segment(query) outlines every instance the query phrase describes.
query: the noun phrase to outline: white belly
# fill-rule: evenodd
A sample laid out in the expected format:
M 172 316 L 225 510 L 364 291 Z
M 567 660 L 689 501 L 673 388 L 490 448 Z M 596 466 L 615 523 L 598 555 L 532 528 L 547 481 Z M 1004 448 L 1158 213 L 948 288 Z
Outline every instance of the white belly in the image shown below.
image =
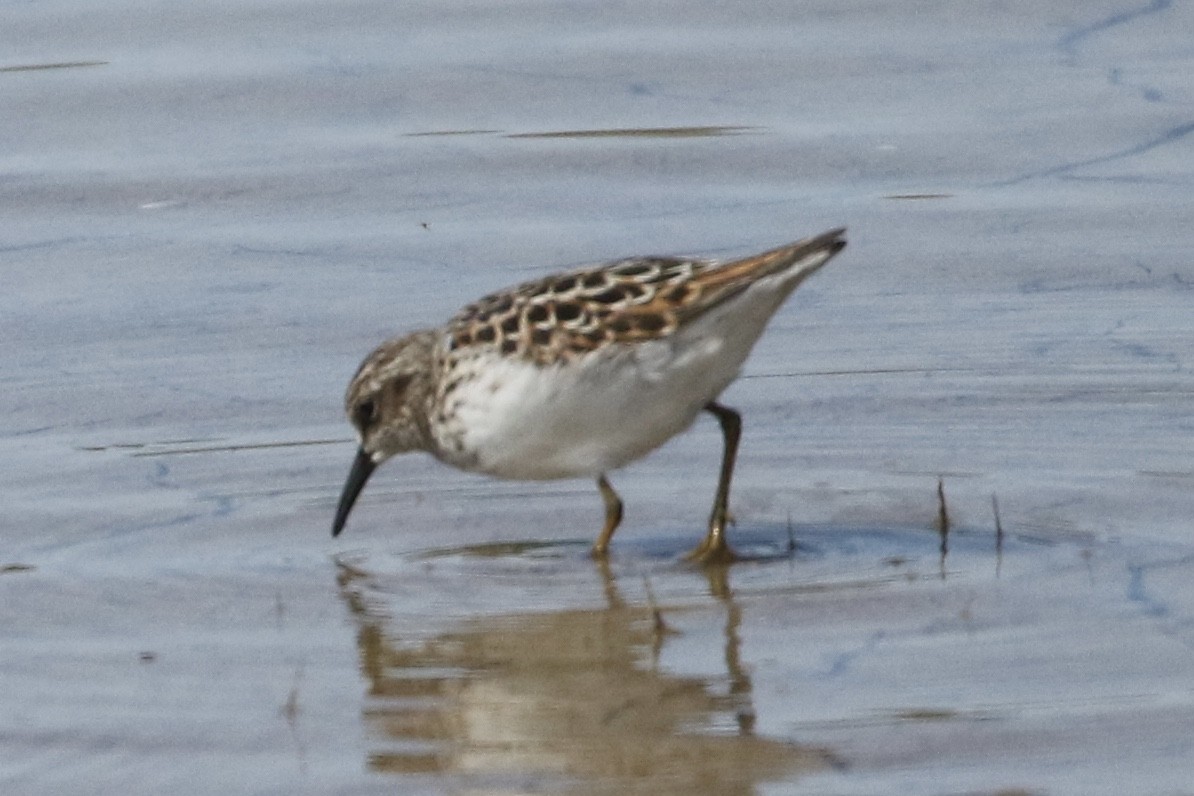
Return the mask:
M 711 311 L 661 341 L 616 346 L 604 352 L 595 352 L 568 363 L 543 367 L 511 357 L 490 361 L 481 376 L 457 388 L 454 423 L 462 451 L 444 450 L 437 454 L 450 464 L 504 478 L 534 480 L 598 475 L 625 465 L 641 457 L 690 426 L 698 414 L 733 381 L 768 320 L 787 292 L 760 283 L 740 296 Z

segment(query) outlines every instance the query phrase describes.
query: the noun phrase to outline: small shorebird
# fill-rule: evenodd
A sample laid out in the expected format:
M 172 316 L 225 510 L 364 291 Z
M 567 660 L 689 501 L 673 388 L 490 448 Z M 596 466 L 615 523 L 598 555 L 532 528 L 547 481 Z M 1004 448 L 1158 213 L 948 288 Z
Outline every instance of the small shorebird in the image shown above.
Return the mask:
M 603 558 L 622 517 L 622 502 L 607 479 L 607 473 L 638 459 L 688 427 L 702 410 L 715 415 L 725 436 L 720 475 L 707 535 L 688 557 L 699 562 L 730 561 L 734 556 L 726 541 L 727 501 L 741 427 L 741 415 L 716 400 L 735 377 L 772 315 L 793 290 L 846 246 L 842 228 L 732 262 L 666 257 L 637 257 L 554 275 L 489 295 L 463 309 L 442 327 L 415 332 L 383 343 L 364 360 L 346 390 L 346 410 L 361 443 L 342 493 L 331 533 L 339 535 L 356 499 L 374 469 L 393 454 L 421 450 L 454 467 L 508 479 L 535 480 L 586 476 L 595 478 L 605 509 L 605 521 L 591 552 Z

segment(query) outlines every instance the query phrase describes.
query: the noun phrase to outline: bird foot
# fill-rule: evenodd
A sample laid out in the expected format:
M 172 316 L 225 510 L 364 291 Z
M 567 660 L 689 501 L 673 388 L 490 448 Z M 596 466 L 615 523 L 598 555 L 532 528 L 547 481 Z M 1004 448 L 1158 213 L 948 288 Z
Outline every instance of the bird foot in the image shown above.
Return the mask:
M 685 555 L 685 560 L 706 566 L 730 564 L 740 560 L 740 556 L 724 541 L 724 535 L 716 538 L 706 537 L 702 543 Z

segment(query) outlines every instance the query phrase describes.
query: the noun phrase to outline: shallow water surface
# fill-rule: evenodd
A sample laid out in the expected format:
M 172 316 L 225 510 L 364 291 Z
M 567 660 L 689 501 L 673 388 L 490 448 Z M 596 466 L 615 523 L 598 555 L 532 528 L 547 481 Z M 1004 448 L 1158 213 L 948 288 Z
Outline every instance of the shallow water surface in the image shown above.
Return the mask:
M 67 0 L 9 5 L 0 29 L 0 103 L 3 109 L 0 345 L 0 789 L 7 793 L 996 793 L 1182 793 L 1194 782 L 1194 505 L 1191 269 L 1192 9 L 1179 3 L 815 4 L 578 4 L 218 2 L 180 8 Z M 742 255 L 845 224 L 851 245 L 782 309 L 725 400 L 745 417 L 730 536 L 748 560 L 708 572 L 680 563 L 704 531 L 721 441 L 710 419 L 612 478 L 627 506 L 608 567 L 585 556 L 602 514 L 593 484 L 489 482 L 410 456 L 375 474 L 341 538 L 327 532 L 354 446 L 339 400 L 360 358 L 386 335 L 440 323 L 469 299 L 558 268 L 634 254 Z

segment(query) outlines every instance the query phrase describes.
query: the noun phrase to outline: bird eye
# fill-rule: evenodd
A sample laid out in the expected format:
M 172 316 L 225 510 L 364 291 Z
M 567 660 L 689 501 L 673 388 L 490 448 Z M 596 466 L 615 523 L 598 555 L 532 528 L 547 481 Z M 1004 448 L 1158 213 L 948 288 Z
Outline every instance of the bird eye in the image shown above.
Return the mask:
M 359 428 L 364 429 L 373 423 L 376 419 L 377 408 L 375 402 L 371 399 L 367 399 L 358 403 L 355 407 L 353 413 L 353 418 L 355 423 Z

